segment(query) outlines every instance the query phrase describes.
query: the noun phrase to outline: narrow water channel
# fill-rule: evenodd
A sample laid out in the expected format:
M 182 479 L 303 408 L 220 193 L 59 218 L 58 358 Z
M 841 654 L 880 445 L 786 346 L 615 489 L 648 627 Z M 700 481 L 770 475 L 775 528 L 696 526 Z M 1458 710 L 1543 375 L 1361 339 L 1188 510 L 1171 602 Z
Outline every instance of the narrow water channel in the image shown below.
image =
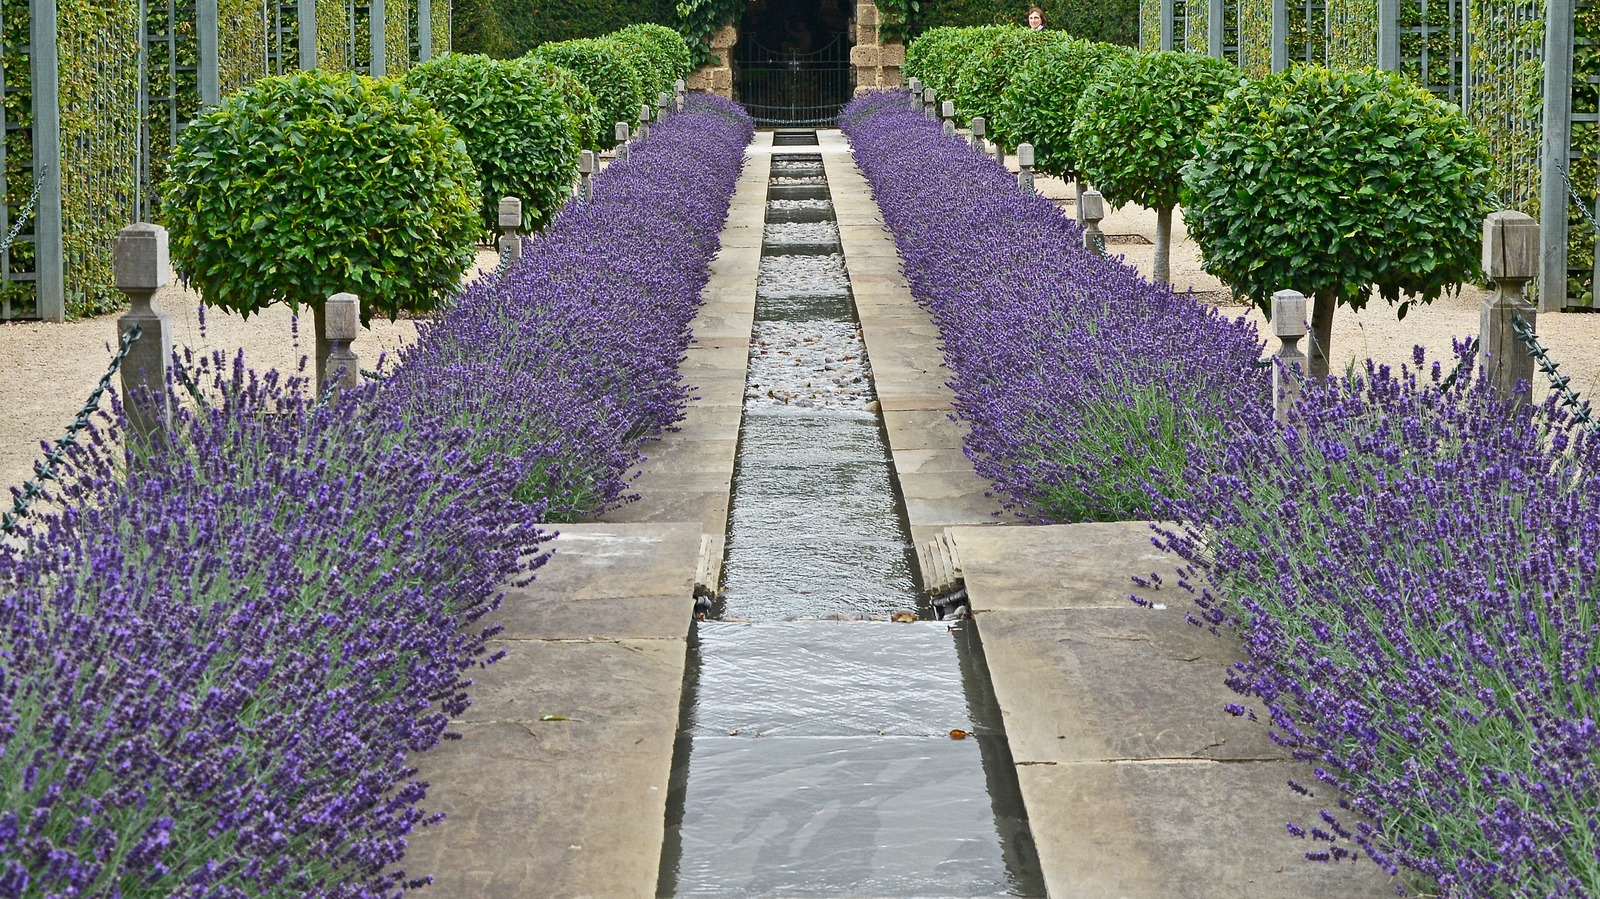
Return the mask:
M 852 301 L 820 154 L 802 151 L 773 154 L 766 230 L 725 561 L 723 594 L 693 639 L 670 795 L 660 897 L 1043 897 L 1045 893 L 981 648 L 969 621 L 937 621 L 916 588 L 914 558 Z

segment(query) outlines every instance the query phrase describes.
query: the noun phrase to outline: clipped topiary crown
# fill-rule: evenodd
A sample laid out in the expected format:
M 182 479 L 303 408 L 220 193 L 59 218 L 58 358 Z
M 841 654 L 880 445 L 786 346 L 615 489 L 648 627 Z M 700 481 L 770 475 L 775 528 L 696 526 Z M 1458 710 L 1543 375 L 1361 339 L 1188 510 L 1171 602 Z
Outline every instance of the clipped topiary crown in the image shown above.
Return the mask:
M 959 70 L 954 101 L 964 119 L 980 114 L 990 122 L 989 138 L 1009 148 L 1015 148 L 1014 136 L 1009 134 L 999 113 L 1001 96 L 1012 77 L 1032 55 L 1047 48 L 1071 40 L 1063 31 L 1035 31 L 1019 27 L 999 29 L 997 36 L 968 53 Z
M 542 44 L 529 54 L 560 66 L 575 75 L 593 95 L 598 106 L 602 125 L 594 136 L 596 145 L 608 147 L 614 144 L 614 125 L 618 121 L 636 125 L 641 103 L 645 101 L 644 86 L 638 71 L 622 44 L 606 38 L 594 38 Z
M 953 99 L 956 93 L 958 76 L 961 66 L 979 48 L 987 45 L 1002 34 L 1013 29 L 1008 26 L 941 27 L 927 30 L 906 46 L 903 71 L 906 78 L 919 78 L 926 86 L 934 88 L 939 97 Z
M 594 96 L 577 76 L 565 69 L 544 59 L 530 56 L 514 61 L 531 68 L 533 78 L 549 85 L 560 95 L 566 110 L 567 121 L 579 149 L 600 150 L 598 135 L 603 131 L 610 134 L 612 130 L 604 122 Z
M 474 257 L 474 243 L 479 233 L 477 175 L 463 141 L 438 112 L 398 82 L 312 71 L 265 78 L 232 95 L 184 129 L 165 189 L 173 266 L 195 284 L 209 304 L 248 314 L 278 301 L 318 307 L 331 294 L 346 291 L 359 295 L 364 321 L 375 312 L 427 311 L 453 287 Z
M 1070 137 L 1080 99 L 1102 66 L 1113 60 L 1131 57 L 1135 50 L 1118 45 L 1073 40 L 1047 47 L 1032 55 L 1015 74 L 1002 94 L 998 115 L 1017 142 L 1028 141 L 1035 147 L 1035 170 L 1045 174 L 1071 178 L 1078 174 L 1079 166 Z
M 1194 155 L 1198 133 L 1213 115 L 1213 107 L 1244 78 L 1237 68 L 1221 60 L 1186 52 L 1155 52 L 1113 60 L 1102 66 L 1080 101 L 1071 140 L 1081 173 L 1114 204 L 1133 202 L 1149 207 L 1170 209 L 1178 204 L 1182 170 Z
M 539 78 L 532 62 L 495 60 L 485 56 L 445 53 L 407 72 L 404 82 L 434 106 L 457 129 L 478 169 L 481 184 L 480 213 L 485 233 L 496 231 L 499 199 L 515 195 L 523 200 L 524 230 L 535 230 L 556 213 L 567 200 L 579 150 L 565 102 L 552 83 Z
M 647 102 L 653 103 L 660 92 L 672 93 L 675 80 L 687 76 L 692 69 L 690 48 L 682 35 L 670 28 L 657 24 L 639 23 L 620 29 L 610 36 L 627 48 L 646 81 Z
M 1482 219 L 1491 209 L 1488 150 L 1460 112 L 1399 75 L 1369 69 L 1335 73 L 1321 68 L 1298 67 L 1230 91 L 1215 120 L 1199 134 L 1200 152 L 1184 174 L 1183 200 L 1189 233 L 1200 244 L 1206 268 L 1266 309 L 1273 291 L 1290 288 L 1309 294 L 1327 293 L 1355 309 L 1363 308 L 1374 286 L 1392 303 L 1404 292 L 1426 303 L 1479 271 Z

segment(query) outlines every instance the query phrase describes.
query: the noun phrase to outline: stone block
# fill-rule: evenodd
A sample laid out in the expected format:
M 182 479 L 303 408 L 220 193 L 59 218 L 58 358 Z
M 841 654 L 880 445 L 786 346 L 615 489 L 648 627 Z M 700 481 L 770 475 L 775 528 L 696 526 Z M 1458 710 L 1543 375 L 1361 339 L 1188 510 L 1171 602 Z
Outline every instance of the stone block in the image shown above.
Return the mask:
M 1130 593 L 1174 609 L 1188 607 L 1190 595 L 1178 587 L 1177 558 L 1153 545 L 1154 532 L 1148 522 L 1132 521 L 1002 529 L 958 529 L 951 534 L 962 562 L 973 611 L 1051 608 L 1131 608 Z M 1153 573 L 1161 577 L 1162 589 L 1140 588 L 1132 579 L 1135 575 L 1148 580 Z
M 728 24 L 714 33 L 710 40 L 710 47 L 715 50 L 726 50 L 736 45 L 738 36 L 737 30 L 733 24 Z
M 858 4 L 856 10 L 856 22 L 858 27 L 864 29 L 875 29 L 878 22 L 878 11 L 875 3 L 868 2 Z
M 861 68 L 876 68 L 879 64 L 879 47 L 875 45 L 859 44 L 852 48 L 850 56 L 852 65 Z
M 731 96 L 733 78 L 731 68 L 721 67 L 712 71 L 712 92 L 722 96 Z
M 904 85 L 904 78 L 901 70 L 898 65 L 891 67 L 885 67 L 879 71 L 879 86 L 885 89 L 898 89 Z
M 880 49 L 880 65 L 887 67 L 899 67 L 904 64 L 905 48 L 903 44 L 895 42 L 881 44 Z
M 703 67 L 690 73 L 685 80 L 687 90 L 704 92 L 712 90 L 712 74 L 714 70 L 712 67 Z

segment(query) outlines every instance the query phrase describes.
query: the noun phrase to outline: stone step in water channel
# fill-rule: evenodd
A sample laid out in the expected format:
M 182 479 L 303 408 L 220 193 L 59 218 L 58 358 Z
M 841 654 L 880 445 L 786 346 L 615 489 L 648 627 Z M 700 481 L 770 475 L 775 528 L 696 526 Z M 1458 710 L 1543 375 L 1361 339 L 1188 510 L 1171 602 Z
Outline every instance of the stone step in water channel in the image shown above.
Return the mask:
M 1041 897 L 1045 895 L 1004 732 L 974 628 L 966 621 L 938 621 L 918 590 L 915 560 L 851 293 L 820 155 L 786 152 L 774 154 L 721 594 L 691 640 L 658 889 L 661 897 Z

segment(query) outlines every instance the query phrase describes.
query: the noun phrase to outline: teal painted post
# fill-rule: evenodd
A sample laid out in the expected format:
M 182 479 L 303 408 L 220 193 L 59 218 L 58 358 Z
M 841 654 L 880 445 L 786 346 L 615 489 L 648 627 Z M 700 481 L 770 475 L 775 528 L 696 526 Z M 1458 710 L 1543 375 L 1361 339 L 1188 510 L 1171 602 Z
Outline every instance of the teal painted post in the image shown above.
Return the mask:
M 1539 312 L 1560 311 L 1567 303 L 1567 254 L 1569 231 L 1566 181 L 1563 175 L 1570 161 L 1572 76 L 1574 52 L 1573 0 L 1547 0 L 1545 22 L 1543 116 L 1540 198 L 1541 253 L 1539 295 Z
M 42 181 L 34 219 L 36 265 L 36 309 L 41 319 L 56 321 L 65 320 L 65 276 L 62 211 L 59 74 L 57 50 L 57 10 L 55 0 L 30 0 L 31 82 L 33 121 L 34 176 Z
M 1399 67 L 1399 0 L 1377 0 L 1377 51 L 1376 55 L 1378 68 L 1385 71 L 1397 71 Z
M 218 11 L 218 0 L 196 0 L 197 59 L 197 88 L 202 109 L 217 106 L 220 102 Z
M 316 69 L 318 65 L 316 14 L 316 0 L 297 0 L 297 19 L 299 62 L 299 68 L 304 71 L 310 71 Z
M 418 44 L 418 62 L 423 63 L 432 59 L 432 17 L 431 0 L 418 0 L 416 5 Z
M 1208 55 L 1217 59 L 1224 59 L 1223 47 L 1225 31 L 1224 24 L 1225 0 L 1207 0 L 1207 45 Z
M 1159 51 L 1170 51 L 1174 50 L 1175 14 L 1175 0 L 1159 0 Z
M 1286 0 L 1272 0 L 1271 11 L 1271 40 L 1270 69 L 1273 74 L 1283 72 L 1288 66 L 1288 16 Z
M 387 77 L 386 48 L 385 9 L 384 0 L 370 0 L 369 11 L 370 62 L 370 75 L 375 78 Z

